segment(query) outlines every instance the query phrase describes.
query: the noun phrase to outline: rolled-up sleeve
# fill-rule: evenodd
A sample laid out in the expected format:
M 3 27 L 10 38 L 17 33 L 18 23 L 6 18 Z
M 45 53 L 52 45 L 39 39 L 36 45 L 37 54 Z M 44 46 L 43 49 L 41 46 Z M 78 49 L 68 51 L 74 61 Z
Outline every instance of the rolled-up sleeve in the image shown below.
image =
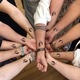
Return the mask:
M 34 25 L 41 23 L 46 25 L 48 21 L 49 22 L 51 20 L 50 11 L 49 9 L 50 5 L 50 1 L 52 0 L 40 0 L 40 1 L 37 8 L 35 13 L 34 16 Z

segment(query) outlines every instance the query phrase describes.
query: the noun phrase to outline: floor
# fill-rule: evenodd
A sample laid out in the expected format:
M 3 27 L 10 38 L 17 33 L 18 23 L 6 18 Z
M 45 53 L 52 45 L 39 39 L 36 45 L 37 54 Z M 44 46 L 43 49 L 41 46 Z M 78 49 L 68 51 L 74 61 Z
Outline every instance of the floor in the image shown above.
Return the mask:
M 45 73 L 41 73 L 41 72 L 37 70 L 36 66 L 36 62 L 34 62 L 32 63 L 23 69 L 23 71 L 18 75 L 14 78 L 11 80 L 68 80 L 64 77 L 53 68 L 49 66 L 48 69 L 49 70 Z M 24 9 L 23 11 L 22 6 L 20 0 L 16 0 L 16 2 L 18 6 L 18 7 L 24 14 Z

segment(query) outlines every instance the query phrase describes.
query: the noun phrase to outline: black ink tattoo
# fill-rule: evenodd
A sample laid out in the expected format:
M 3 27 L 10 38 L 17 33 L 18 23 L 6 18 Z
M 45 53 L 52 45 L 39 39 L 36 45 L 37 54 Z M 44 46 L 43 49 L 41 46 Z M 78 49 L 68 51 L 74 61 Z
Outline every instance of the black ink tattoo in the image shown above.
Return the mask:
M 28 62 L 28 60 L 24 59 L 23 61 L 24 63 Z
M 43 43 L 41 40 L 38 45 L 39 45 L 39 47 L 44 44 Z
M 56 12 L 54 12 L 53 11 L 52 16 L 56 15 Z
M 55 63 L 56 62 L 52 61 L 52 65 L 55 65 Z
M 57 52 L 57 56 L 60 57 L 62 55 L 58 53 Z
M 18 54 L 19 54 L 19 52 L 17 50 L 13 53 Z
M 25 38 L 20 39 L 24 42 L 26 42 Z
M 16 45 L 14 44 L 11 45 L 13 46 L 11 47 L 16 48 Z
M 59 40 L 60 43 L 63 43 L 63 40 Z
M 32 32 L 32 28 L 29 28 L 29 31 Z
M 58 29 L 56 28 L 54 28 L 53 31 L 58 31 Z

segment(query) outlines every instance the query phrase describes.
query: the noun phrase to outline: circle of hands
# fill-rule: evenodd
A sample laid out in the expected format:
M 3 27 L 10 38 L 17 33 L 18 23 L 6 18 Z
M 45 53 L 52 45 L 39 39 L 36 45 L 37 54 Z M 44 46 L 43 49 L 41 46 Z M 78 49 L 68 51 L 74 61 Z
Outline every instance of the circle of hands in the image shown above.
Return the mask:
M 35 54 L 34 54 L 36 57 L 36 61 L 38 70 L 40 70 L 42 72 L 46 72 L 47 70 L 49 60 L 53 57 L 50 56 L 51 51 L 52 53 L 52 49 L 50 45 L 51 44 L 49 44 L 51 39 L 50 38 L 49 40 L 50 36 L 47 36 L 45 41 L 46 43 L 45 47 L 45 51 L 41 51 L 36 54 L 37 50 L 36 52 L 36 40 L 34 39 L 29 39 L 28 42 L 27 42 L 25 47 L 24 50 L 25 53 L 28 54 L 31 52 L 35 52 Z M 50 33 L 49 32 L 49 34 L 50 34 Z

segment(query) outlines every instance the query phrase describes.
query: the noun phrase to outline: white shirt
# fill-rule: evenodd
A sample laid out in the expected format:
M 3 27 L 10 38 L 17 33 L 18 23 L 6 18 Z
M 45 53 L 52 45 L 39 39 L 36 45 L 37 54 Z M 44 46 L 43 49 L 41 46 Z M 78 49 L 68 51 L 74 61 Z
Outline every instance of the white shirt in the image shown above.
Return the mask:
M 47 25 L 47 21 L 48 23 L 51 19 L 50 10 L 49 11 L 50 3 L 51 0 L 40 0 L 40 1 L 37 8 L 35 13 L 34 16 L 34 25 L 39 24 L 37 23 L 41 23 Z

